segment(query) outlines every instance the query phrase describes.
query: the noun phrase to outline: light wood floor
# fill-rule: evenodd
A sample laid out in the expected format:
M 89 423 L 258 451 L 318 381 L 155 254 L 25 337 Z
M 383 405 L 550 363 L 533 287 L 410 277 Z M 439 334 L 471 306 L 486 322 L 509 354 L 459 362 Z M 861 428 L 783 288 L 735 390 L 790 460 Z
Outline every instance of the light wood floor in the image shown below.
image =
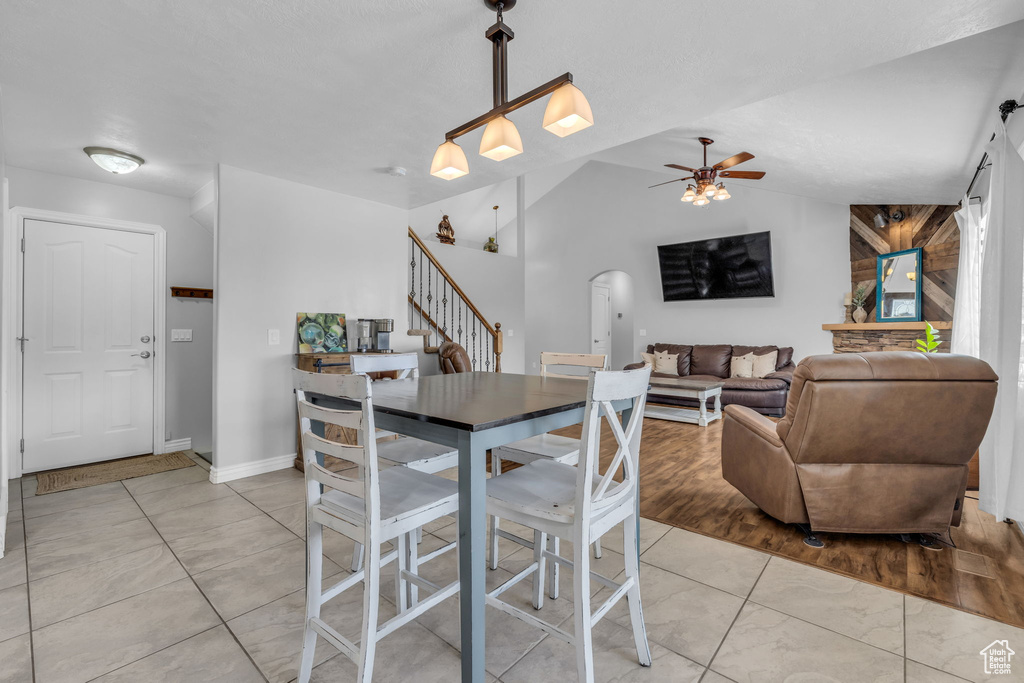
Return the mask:
M 892 536 L 821 533 L 824 549 L 813 549 L 803 544 L 803 534 L 793 526 L 781 524 L 761 511 L 721 477 L 720 449 L 722 422 L 715 422 L 705 429 L 692 425 L 649 419 L 645 421 L 641 451 L 641 516 L 714 537 L 737 543 L 905 593 L 915 595 L 1017 626 L 1024 626 L 1024 538 L 1014 525 L 997 522 L 991 515 L 978 511 L 976 499 L 967 499 L 962 524 L 950 533 L 957 548 L 938 551 L 904 543 Z M 573 426 L 559 433 L 579 437 L 580 428 Z M 601 441 L 605 450 L 613 443 L 609 431 Z

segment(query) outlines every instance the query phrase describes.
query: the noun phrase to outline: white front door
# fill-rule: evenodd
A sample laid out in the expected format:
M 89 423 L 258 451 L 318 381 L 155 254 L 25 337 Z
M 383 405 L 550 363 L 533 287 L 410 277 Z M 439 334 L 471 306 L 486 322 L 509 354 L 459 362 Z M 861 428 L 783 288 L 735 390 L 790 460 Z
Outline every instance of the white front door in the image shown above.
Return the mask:
M 591 353 L 598 354 L 603 354 L 608 358 L 611 352 L 611 309 L 610 304 L 611 292 L 610 285 L 596 282 L 592 284 L 591 299 Z
M 23 328 L 24 344 L 23 365 L 23 471 L 32 472 L 153 452 L 154 314 L 154 235 L 42 221 L 25 220 Z

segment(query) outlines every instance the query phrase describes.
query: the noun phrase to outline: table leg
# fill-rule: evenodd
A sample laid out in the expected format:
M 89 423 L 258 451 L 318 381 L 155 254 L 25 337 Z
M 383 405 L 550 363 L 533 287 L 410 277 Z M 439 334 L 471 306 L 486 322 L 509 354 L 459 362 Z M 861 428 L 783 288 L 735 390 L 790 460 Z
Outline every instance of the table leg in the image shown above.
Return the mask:
M 698 425 L 702 427 L 706 427 L 708 423 L 707 414 L 707 393 L 702 391 L 698 392 L 699 408 L 699 414 Z
M 462 683 L 482 683 L 485 679 L 485 594 L 486 506 L 486 490 L 485 449 L 476 444 L 471 432 L 459 432 L 459 477 L 458 481 L 459 499 L 459 558 Z

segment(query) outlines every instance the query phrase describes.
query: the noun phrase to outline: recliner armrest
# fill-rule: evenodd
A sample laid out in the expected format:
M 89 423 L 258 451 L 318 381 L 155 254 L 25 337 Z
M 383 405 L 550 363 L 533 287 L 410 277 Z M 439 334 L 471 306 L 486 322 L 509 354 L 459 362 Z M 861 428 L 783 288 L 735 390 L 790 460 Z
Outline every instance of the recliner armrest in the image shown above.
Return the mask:
M 776 430 L 776 423 L 748 407 L 734 404 L 725 406 L 724 411 L 725 415 L 729 417 L 775 447 L 783 447 L 783 443 Z

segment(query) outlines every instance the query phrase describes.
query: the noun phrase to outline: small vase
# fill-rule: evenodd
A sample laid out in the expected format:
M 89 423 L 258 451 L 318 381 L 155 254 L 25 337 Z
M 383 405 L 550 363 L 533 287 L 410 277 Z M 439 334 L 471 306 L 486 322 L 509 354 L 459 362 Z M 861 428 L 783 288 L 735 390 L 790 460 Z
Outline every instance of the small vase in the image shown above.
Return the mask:
M 862 324 L 866 320 L 867 316 L 866 312 L 862 306 L 858 306 L 854 311 L 852 315 L 854 321 L 858 324 Z

